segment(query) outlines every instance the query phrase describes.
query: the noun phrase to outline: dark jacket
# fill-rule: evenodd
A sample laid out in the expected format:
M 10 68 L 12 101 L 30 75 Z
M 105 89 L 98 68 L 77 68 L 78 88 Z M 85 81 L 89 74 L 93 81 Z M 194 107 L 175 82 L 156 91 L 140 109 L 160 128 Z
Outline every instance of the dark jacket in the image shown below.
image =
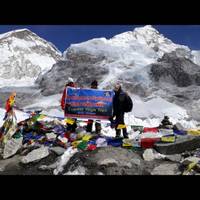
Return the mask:
M 114 96 L 113 99 L 113 116 L 119 115 L 123 113 L 124 113 L 124 107 L 126 100 L 126 94 L 123 90 L 119 89 L 121 90 L 117 92 L 116 91 Z

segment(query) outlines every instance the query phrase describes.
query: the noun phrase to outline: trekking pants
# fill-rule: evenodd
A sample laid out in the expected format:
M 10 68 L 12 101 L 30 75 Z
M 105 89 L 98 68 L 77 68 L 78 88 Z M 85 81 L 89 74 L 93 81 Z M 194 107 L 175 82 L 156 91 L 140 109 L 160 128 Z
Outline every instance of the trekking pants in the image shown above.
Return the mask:
M 92 132 L 93 120 L 88 120 L 87 126 L 86 129 L 87 132 Z M 95 124 L 95 131 L 96 133 L 100 133 L 101 129 L 101 125 L 99 121 L 96 121 Z
M 115 128 L 116 132 L 116 136 L 120 136 L 121 134 L 121 129 L 117 129 L 117 128 L 119 124 L 124 125 L 125 125 L 124 118 L 124 112 L 117 114 L 116 117 L 116 127 Z M 127 135 L 127 129 L 125 128 L 122 129 L 123 133 L 123 136 L 126 137 Z

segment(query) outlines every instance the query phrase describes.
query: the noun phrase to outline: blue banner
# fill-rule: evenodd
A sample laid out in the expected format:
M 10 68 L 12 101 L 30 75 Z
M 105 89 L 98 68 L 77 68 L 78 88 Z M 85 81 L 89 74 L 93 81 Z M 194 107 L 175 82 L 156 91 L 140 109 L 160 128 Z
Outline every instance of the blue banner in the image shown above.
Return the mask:
M 114 92 L 110 90 L 87 89 L 83 89 L 77 88 L 67 87 L 66 91 L 65 108 L 65 117 L 77 118 L 98 119 L 105 119 L 105 120 L 112 116 L 112 101 L 114 94 Z

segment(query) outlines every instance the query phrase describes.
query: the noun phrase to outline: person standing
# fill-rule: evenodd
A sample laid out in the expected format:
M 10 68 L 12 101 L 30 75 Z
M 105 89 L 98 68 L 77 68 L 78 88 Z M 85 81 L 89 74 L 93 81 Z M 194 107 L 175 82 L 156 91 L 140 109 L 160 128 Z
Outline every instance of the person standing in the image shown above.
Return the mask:
M 65 103 L 66 94 L 66 90 L 68 86 L 71 87 L 75 87 L 75 84 L 73 79 L 72 78 L 68 78 L 68 82 L 67 82 L 63 91 L 62 97 L 61 100 L 61 107 L 64 112 L 66 107 L 64 106 L 66 106 Z
M 101 131 L 101 124 L 99 120 L 96 120 L 95 125 L 95 131 L 98 135 Z M 88 132 L 92 132 L 93 122 L 94 121 L 89 119 L 87 123 L 86 130 Z M 91 87 L 93 89 L 98 89 L 98 83 L 95 79 L 93 82 L 92 80 Z
M 115 119 L 115 124 L 116 136 L 117 138 L 120 137 L 121 133 L 121 129 L 122 129 L 124 138 L 128 138 L 128 136 L 126 126 L 124 121 L 125 107 L 128 105 L 125 105 L 129 102 L 127 100 L 128 96 L 127 93 L 125 93 L 122 89 L 121 84 L 117 83 L 114 88 L 115 96 L 114 94 L 113 101 L 113 115 L 111 119 L 111 122 L 113 122 L 114 117 Z M 122 128 L 120 127 L 119 126 L 119 125 L 123 127 Z
M 67 109 L 70 105 L 65 103 L 66 95 L 66 91 L 67 87 L 76 87 L 75 83 L 73 79 L 69 77 L 68 80 L 68 82 L 67 82 L 63 91 L 63 94 L 61 100 L 61 107 L 64 112 L 64 116 L 66 116 L 66 113 Z M 71 132 L 75 132 L 77 127 L 76 119 L 72 119 L 74 120 L 74 123 L 72 124 L 67 123 L 67 130 Z

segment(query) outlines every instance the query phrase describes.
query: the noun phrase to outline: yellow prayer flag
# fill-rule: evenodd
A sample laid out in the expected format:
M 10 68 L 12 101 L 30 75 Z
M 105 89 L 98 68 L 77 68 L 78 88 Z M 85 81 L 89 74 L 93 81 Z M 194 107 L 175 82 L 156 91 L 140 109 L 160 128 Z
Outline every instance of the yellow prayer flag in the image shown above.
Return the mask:
M 161 138 L 161 141 L 164 142 L 175 142 L 175 136 L 172 136 L 168 137 L 170 136 L 166 137 L 165 136 Z
M 117 127 L 117 129 L 121 129 L 126 128 L 126 125 L 122 124 L 119 124 Z
M 75 122 L 76 121 L 70 118 L 68 118 L 64 120 L 66 121 L 65 122 L 68 124 L 73 125 Z
M 198 136 L 200 135 L 200 130 L 198 129 L 191 129 L 186 132 L 191 135 Z
M 92 136 L 88 134 L 86 135 L 81 139 L 84 141 L 89 141 L 92 137 Z

